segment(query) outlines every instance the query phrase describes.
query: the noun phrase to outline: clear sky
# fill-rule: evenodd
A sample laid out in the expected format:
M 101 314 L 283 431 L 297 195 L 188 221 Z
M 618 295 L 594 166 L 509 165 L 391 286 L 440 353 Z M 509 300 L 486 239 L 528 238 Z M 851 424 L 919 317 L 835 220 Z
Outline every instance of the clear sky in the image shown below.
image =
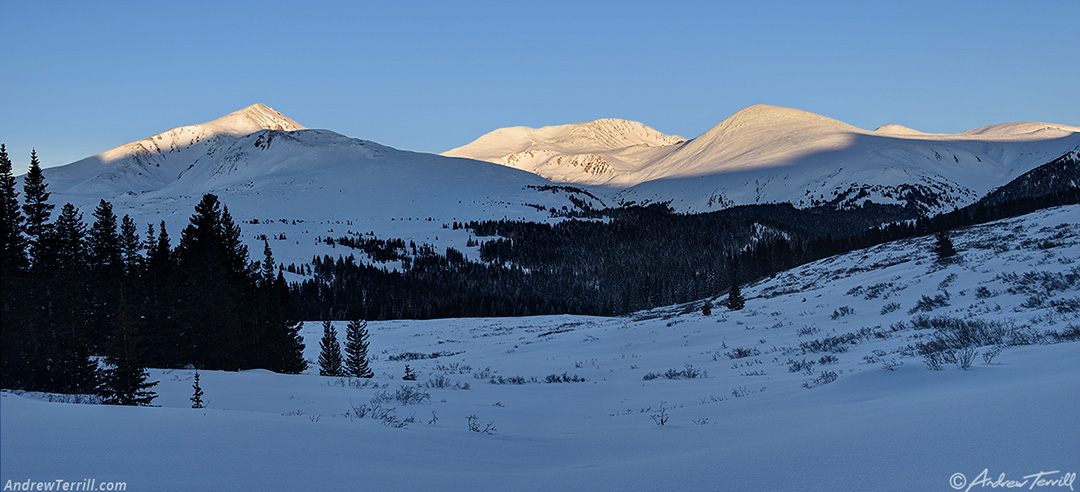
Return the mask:
M 272 1 L 13 1 L 0 5 L 0 142 L 6 143 L 19 175 L 24 172 L 33 146 L 46 167 L 65 164 L 174 127 L 208 121 L 261 101 L 308 127 L 321 128 L 407 150 L 440 152 L 465 144 L 495 128 L 520 125 L 538 127 L 611 117 L 640 121 L 665 133 L 694 138 L 742 107 L 760 103 L 793 107 L 829 116 L 868 130 L 890 122 L 929 132 L 953 133 L 996 123 L 1030 120 L 1080 125 L 1080 47 L 1076 30 L 1080 1 L 951 0 L 887 2 L 791 1 L 608 1 Z

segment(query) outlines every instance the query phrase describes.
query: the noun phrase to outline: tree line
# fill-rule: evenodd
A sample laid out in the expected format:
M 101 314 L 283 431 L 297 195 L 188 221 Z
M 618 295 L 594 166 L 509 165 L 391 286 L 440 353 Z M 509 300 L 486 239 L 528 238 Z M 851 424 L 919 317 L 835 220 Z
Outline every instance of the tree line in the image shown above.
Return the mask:
M 0 312 L 2 319 L 2 387 L 65 393 L 98 394 L 108 403 L 149 404 L 153 397 L 145 367 L 223 369 L 263 368 L 295 374 L 307 368 L 287 284 L 275 264 L 268 244 L 262 261 L 251 261 L 240 230 L 227 209 L 214 195 L 204 195 L 174 247 L 163 221 L 157 229 L 148 224 L 142 237 L 131 217 L 117 218 L 110 203 L 102 200 L 92 213 L 92 223 L 88 228 L 79 209 L 67 202 L 56 216 L 36 154 L 32 152 L 29 172 L 24 178 L 21 202 L 6 149 L 0 144 L 0 246 L 2 250 Z M 104 365 L 98 363 L 98 355 L 104 355 Z
M 311 276 L 288 286 L 265 240 L 262 261 L 252 260 L 228 208 L 210 193 L 202 197 L 175 247 L 164 225 L 147 225 L 142 236 L 131 217 L 117 218 L 108 201 L 98 203 L 88 227 L 77 207 L 65 203 L 56 216 L 35 152 L 19 198 L 6 149 L 0 144 L 0 243 L 1 251 L 2 387 L 69 393 L 97 393 L 113 403 L 146 404 L 153 400 L 145 367 L 237 370 L 257 367 L 294 374 L 306 369 L 298 320 L 335 318 L 353 320 L 565 314 L 615 315 L 729 293 L 728 309 L 744 305 L 738 285 L 825 257 L 894 240 L 933 233 L 1031 212 L 1040 208 L 1079 202 L 1075 184 L 1041 188 L 1047 179 L 1079 172 L 1075 153 L 1052 162 L 971 206 L 926 219 L 908 206 L 868 205 L 845 210 L 823 207 L 799 210 L 789 204 L 742 206 L 706 214 L 680 215 L 662 205 L 589 211 L 587 216 L 554 224 L 505 221 L 479 221 L 453 225 L 471 232 L 470 244 L 479 245 L 480 258 L 472 259 L 452 247 L 440 252 L 425 244 L 406 254 L 404 240 L 342 237 L 333 242 L 373 255 L 401 260 L 399 270 L 360 261 L 354 255 L 313 257 L 310 264 L 288 267 Z M 358 337 L 351 345 L 349 373 L 361 372 Z M 320 372 L 337 373 L 340 358 L 331 354 Z
M 1079 202 L 1075 184 L 1080 166 L 1075 152 L 1041 166 L 970 206 L 931 217 L 923 216 L 912 206 L 870 204 L 842 210 L 827 206 L 799 209 L 789 204 L 747 205 L 704 214 L 678 215 L 663 205 L 590 211 L 587 217 L 550 224 L 519 221 L 477 221 L 452 225 L 456 229 L 467 229 L 477 237 L 468 244 L 479 244 L 480 259 L 467 259 L 463 253 L 450 247 L 442 255 L 428 247 L 415 248 L 411 258 L 384 246 L 397 243 L 368 238 L 340 238 L 335 242 L 374 256 L 397 255 L 403 267 L 394 270 L 360 261 L 353 255 L 314 257 L 310 265 L 313 277 L 292 285 L 293 300 L 302 318 L 313 318 L 327 312 L 342 313 L 342 317 L 370 319 L 508 316 L 548 314 L 616 315 L 704 298 L 793 267 L 830 256 L 891 241 L 939 232 L 1024 214 L 1042 208 Z M 1028 183 L 1062 183 L 1049 188 Z

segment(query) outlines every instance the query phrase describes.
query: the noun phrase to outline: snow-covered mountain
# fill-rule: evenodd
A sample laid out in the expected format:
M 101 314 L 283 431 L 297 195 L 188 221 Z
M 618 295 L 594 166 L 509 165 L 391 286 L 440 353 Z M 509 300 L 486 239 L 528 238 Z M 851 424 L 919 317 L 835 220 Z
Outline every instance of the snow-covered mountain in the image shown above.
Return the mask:
M 557 182 L 625 188 L 613 190 L 615 201 L 643 203 L 668 202 L 679 212 L 711 211 L 741 204 L 790 202 L 801 207 L 828 204 L 844 207 L 857 206 L 868 200 L 880 204 L 912 204 L 925 214 L 968 204 L 1019 176 L 1070 151 L 1080 149 L 1080 127 L 1034 122 L 999 124 L 957 134 L 927 134 L 897 125 L 885 125 L 871 132 L 836 120 L 796 109 L 759 105 L 741 110 L 698 137 L 682 143 L 680 137 L 667 137 L 640 124 L 610 125 L 609 120 L 535 130 L 524 128 L 499 129 L 446 154 L 474 158 L 529 170 Z M 587 132 L 596 125 L 627 133 L 623 139 L 608 137 L 609 147 L 598 147 L 593 140 L 548 137 Z M 643 130 L 656 133 L 650 141 L 637 136 Z
M 602 184 L 616 186 L 636 184 L 634 176 L 646 164 L 666 154 L 671 147 L 686 141 L 681 137 L 667 135 L 637 122 L 617 119 L 602 119 L 591 122 L 538 128 L 517 127 L 498 129 L 483 136 L 468 145 L 445 152 L 445 156 L 473 158 L 529 171 L 556 182 L 571 182 L 577 184 Z
M 444 223 L 481 219 L 550 220 L 548 209 L 575 208 L 569 197 L 575 192 L 553 187 L 551 182 L 534 174 L 480 161 L 404 151 L 328 131 L 308 129 L 268 107 L 259 103 L 208 123 L 181 127 L 63 166 L 43 170 L 55 203 L 72 202 L 88 215 L 102 198 L 113 203 L 118 215 L 130 214 L 139 224 L 165 222 L 174 235 L 184 226 L 204 192 L 217 194 L 238 220 L 245 222 L 292 224 L 304 224 L 279 230 L 251 227 L 255 234 L 292 239 L 279 247 L 296 246 L 292 259 L 310 260 L 315 239 L 343 232 L 335 223 L 354 226 L 350 230 L 391 235 L 439 245 L 436 239 Z M 576 194 L 578 199 L 593 202 L 586 194 Z

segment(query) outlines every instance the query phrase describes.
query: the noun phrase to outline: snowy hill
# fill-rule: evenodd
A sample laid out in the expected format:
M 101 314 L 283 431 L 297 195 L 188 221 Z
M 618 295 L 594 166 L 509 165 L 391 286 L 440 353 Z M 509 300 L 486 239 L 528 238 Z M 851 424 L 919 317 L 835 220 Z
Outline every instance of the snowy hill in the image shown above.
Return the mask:
M 160 408 L 75 405 L 73 397 L 6 392 L 0 397 L 2 480 L 128 481 L 129 490 L 335 490 L 359 485 L 376 490 L 833 490 L 924 490 L 981 489 L 1002 475 L 1040 491 L 1027 476 L 1047 472 L 1042 478 L 1069 488 L 1080 470 L 1079 421 L 1073 417 L 1080 402 L 1080 331 L 1080 206 L 1073 205 L 956 231 L 951 235 L 959 254 L 950 264 L 936 262 L 932 237 L 908 239 L 818 261 L 744 287 L 746 309 L 732 312 L 717 304 L 710 316 L 701 314 L 701 301 L 612 318 L 574 316 L 370 322 L 374 380 L 352 380 L 317 376 L 315 367 L 301 375 L 279 375 L 264 371 L 200 372 L 207 409 L 190 409 L 193 370 L 152 370 Z M 972 337 L 973 361 L 965 370 L 952 361 L 930 371 L 916 348 L 961 328 Z M 307 359 L 317 358 L 320 322 L 309 322 L 304 329 Z M 400 380 L 406 363 L 420 375 L 415 382 Z
M 568 182 L 578 184 L 604 184 L 614 186 L 635 184 L 634 175 L 646 163 L 669 151 L 669 148 L 685 141 L 682 137 L 665 135 L 638 122 L 615 119 L 602 119 L 591 122 L 538 128 L 517 127 L 498 129 L 483 136 L 468 145 L 445 152 L 445 156 L 473 158 L 529 171 L 556 182 Z
M 742 204 L 790 202 L 800 207 L 829 204 L 841 207 L 857 206 L 867 200 L 881 204 L 911 204 L 924 213 L 935 213 L 966 205 L 1032 169 L 1080 147 L 1080 127 L 1032 122 L 994 125 L 953 135 L 929 134 L 896 125 L 884 125 L 870 132 L 833 119 L 792 108 L 758 105 L 741 110 L 698 137 L 681 144 L 673 137 L 646 147 L 640 145 L 602 155 L 587 142 L 576 146 L 572 142 L 556 145 L 543 139 L 525 138 L 531 130 L 518 128 L 497 130 L 468 145 L 445 154 L 480 159 L 533 171 L 551 180 L 584 185 L 602 184 L 623 189 L 614 190 L 614 200 L 626 203 L 668 202 L 678 212 L 704 212 Z M 549 133 L 575 124 L 532 131 Z M 579 157 L 598 155 L 604 162 Z
M 436 239 L 445 223 L 481 219 L 550 220 L 548 209 L 575 208 L 569 197 L 574 192 L 551 188 L 552 183 L 534 174 L 478 161 L 402 151 L 367 141 L 351 138 L 326 130 L 311 130 L 259 103 L 208 123 L 177 128 L 68 165 L 44 170 L 53 203 L 72 202 L 88 216 L 101 198 L 113 203 L 118 215 L 130 214 L 140 225 L 165 220 L 174 238 L 187 221 L 203 193 L 216 193 L 240 222 L 258 221 L 260 225 L 244 228 L 253 251 L 262 246 L 255 236 L 288 237 L 272 245 L 284 262 L 308 261 L 321 247 L 316 239 L 345 231 L 335 225 L 350 225 L 352 231 L 372 231 L 441 246 L 464 246 L 467 238 L 463 232 L 459 242 Z M 594 199 L 582 194 L 577 198 L 599 205 Z M 279 224 L 271 230 L 266 225 L 270 221 Z

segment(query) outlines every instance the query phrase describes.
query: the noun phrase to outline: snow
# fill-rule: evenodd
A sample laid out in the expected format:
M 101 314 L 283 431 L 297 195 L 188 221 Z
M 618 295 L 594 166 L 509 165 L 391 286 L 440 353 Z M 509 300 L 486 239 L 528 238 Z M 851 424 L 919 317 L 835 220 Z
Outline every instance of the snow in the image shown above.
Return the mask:
M 956 135 L 923 134 L 890 124 L 871 133 L 827 117 L 795 109 L 761 105 L 743 109 L 693 140 L 663 134 L 640 123 L 614 119 L 532 129 L 520 127 L 497 130 L 443 156 L 403 151 L 325 130 L 310 130 L 264 105 L 256 104 L 211 122 L 177 128 L 68 165 L 44 170 L 53 204 L 73 203 L 88 217 L 101 198 L 112 202 L 118 216 L 130 215 L 141 228 L 164 221 L 175 241 L 203 193 L 216 193 L 243 226 L 248 249 L 261 252 L 262 237 L 268 237 L 277 259 L 285 264 L 307 262 L 315 255 L 343 253 L 321 239 L 365 232 L 431 245 L 439 252 L 451 246 L 476 259 L 476 248 L 468 248 L 469 231 L 443 228 L 454 222 L 503 219 L 553 223 L 552 210 L 575 209 L 572 197 L 598 207 L 666 202 L 678 212 L 706 212 L 741 204 L 790 202 L 804 208 L 843 198 L 842 206 L 855 207 L 866 201 L 902 205 L 909 193 L 941 197 L 921 211 L 930 214 L 970 203 L 1034 167 L 1080 147 L 1080 128 L 1042 123 L 1016 123 L 991 126 Z M 586 190 L 552 189 L 561 182 Z
M 308 129 L 259 103 L 208 123 L 177 128 L 68 165 L 44 170 L 52 204 L 71 202 L 88 217 L 102 198 L 112 203 L 117 216 L 130 215 L 144 232 L 146 225 L 164 221 L 174 242 L 203 194 L 215 193 L 243 226 L 246 244 L 253 253 L 262 250 L 261 236 L 288 238 L 270 241 L 278 262 L 309 262 L 314 254 L 338 254 L 342 251 L 320 243 L 319 238 L 343 236 L 347 233 L 374 232 L 381 238 L 393 237 L 432 245 L 441 252 L 448 246 L 467 252 L 468 231 L 443 230 L 443 225 L 474 220 L 527 220 L 539 222 L 552 220 L 550 209 L 574 208 L 569 192 L 541 190 L 553 184 L 537 175 L 484 162 L 397 150 L 369 141 L 346 137 L 331 131 Z M 580 198 L 602 209 L 598 201 L 581 194 Z
M 828 201 L 850 190 L 866 190 L 874 203 L 896 203 L 900 188 L 916 184 L 944 197 L 943 203 L 924 212 L 935 213 L 970 204 L 995 188 L 1070 151 L 1080 149 L 1080 127 L 1056 124 L 1024 122 L 994 125 L 953 135 L 923 133 L 897 125 L 885 125 L 870 132 L 831 118 L 796 109 L 757 104 L 737 112 L 698 137 L 681 144 L 670 140 L 667 145 L 596 149 L 592 142 L 535 138 L 523 128 L 496 130 L 465 146 L 445 154 L 485 160 L 534 172 L 553 181 L 584 185 L 604 185 L 593 192 L 610 195 L 615 202 L 647 203 L 670 202 L 675 211 L 692 213 L 719 210 L 733 205 L 792 202 L 800 208 Z M 574 156 L 594 153 L 603 159 L 608 172 L 596 173 L 597 158 L 589 168 Z M 558 129 L 577 128 L 566 124 Z
M 683 137 L 666 135 L 638 122 L 616 119 L 603 119 L 590 122 L 537 128 L 517 127 L 499 129 L 482 136 L 472 143 L 443 153 L 446 156 L 477 159 L 529 171 L 556 182 L 570 182 L 578 184 L 626 185 L 633 182 L 630 176 L 647 161 L 654 159 L 672 147 L 685 141 Z
M 1080 273 L 1080 206 L 1068 206 L 953 232 L 959 258 L 945 266 L 934 261 L 931 236 L 900 241 L 814 262 L 743 288 L 747 309 L 732 313 L 719 304 L 708 318 L 700 313 L 700 302 L 609 318 L 574 316 L 369 322 L 375 378 L 367 383 L 317 376 L 314 368 L 301 375 L 278 375 L 266 371 L 200 372 L 208 408 L 189 409 L 193 371 L 152 369 L 160 408 L 127 408 L 51 402 L 39 395 L 4 392 L 0 398 L 0 482 L 91 478 L 129 482 L 129 490 L 333 490 L 345 488 L 387 490 L 948 490 L 951 475 L 962 472 L 969 482 L 984 470 L 1016 479 L 1043 471 L 1078 472 L 1080 423 L 1073 415 L 1080 404 L 1080 352 L 1076 343 L 1009 346 L 988 364 L 980 358 L 968 371 L 950 365 L 932 372 L 906 348 L 930 334 L 910 324 L 919 315 L 997 322 L 1038 332 L 1061 331 L 1080 322 L 1080 283 L 1067 281 Z M 354 408 L 380 394 L 423 384 L 440 376 L 470 389 L 421 388 L 431 399 L 412 404 L 388 401 L 399 420 L 414 415 L 416 421 L 398 429 L 370 417 L 355 418 Z M 871 332 L 832 352 L 804 352 L 799 344 L 862 332 Z M 687 365 L 707 373 L 704 378 L 644 380 L 645 374 L 685 369 Z M 320 323 L 308 322 L 303 328 L 309 361 L 316 358 Z M 810 372 L 788 372 L 789 360 L 816 360 L 830 354 L 836 362 L 815 364 Z M 946 296 L 948 305 L 912 313 L 922 297 Z M 469 414 L 496 427 L 490 435 L 467 430 Z M 586 379 L 577 383 L 542 383 L 546 376 L 565 373 Z M 491 384 L 491 376 L 540 380 L 527 384 Z M 420 375 L 416 384 L 399 380 L 406 362 Z M 825 370 L 839 376 L 829 384 L 809 384 Z M 651 418 L 663 405 L 671 419 L 662 427 Z M 407 352 L 439 355 L 435 358 L 390 360 Z M 727 355 L 737 348 L 756 354 L 734 360 Z

